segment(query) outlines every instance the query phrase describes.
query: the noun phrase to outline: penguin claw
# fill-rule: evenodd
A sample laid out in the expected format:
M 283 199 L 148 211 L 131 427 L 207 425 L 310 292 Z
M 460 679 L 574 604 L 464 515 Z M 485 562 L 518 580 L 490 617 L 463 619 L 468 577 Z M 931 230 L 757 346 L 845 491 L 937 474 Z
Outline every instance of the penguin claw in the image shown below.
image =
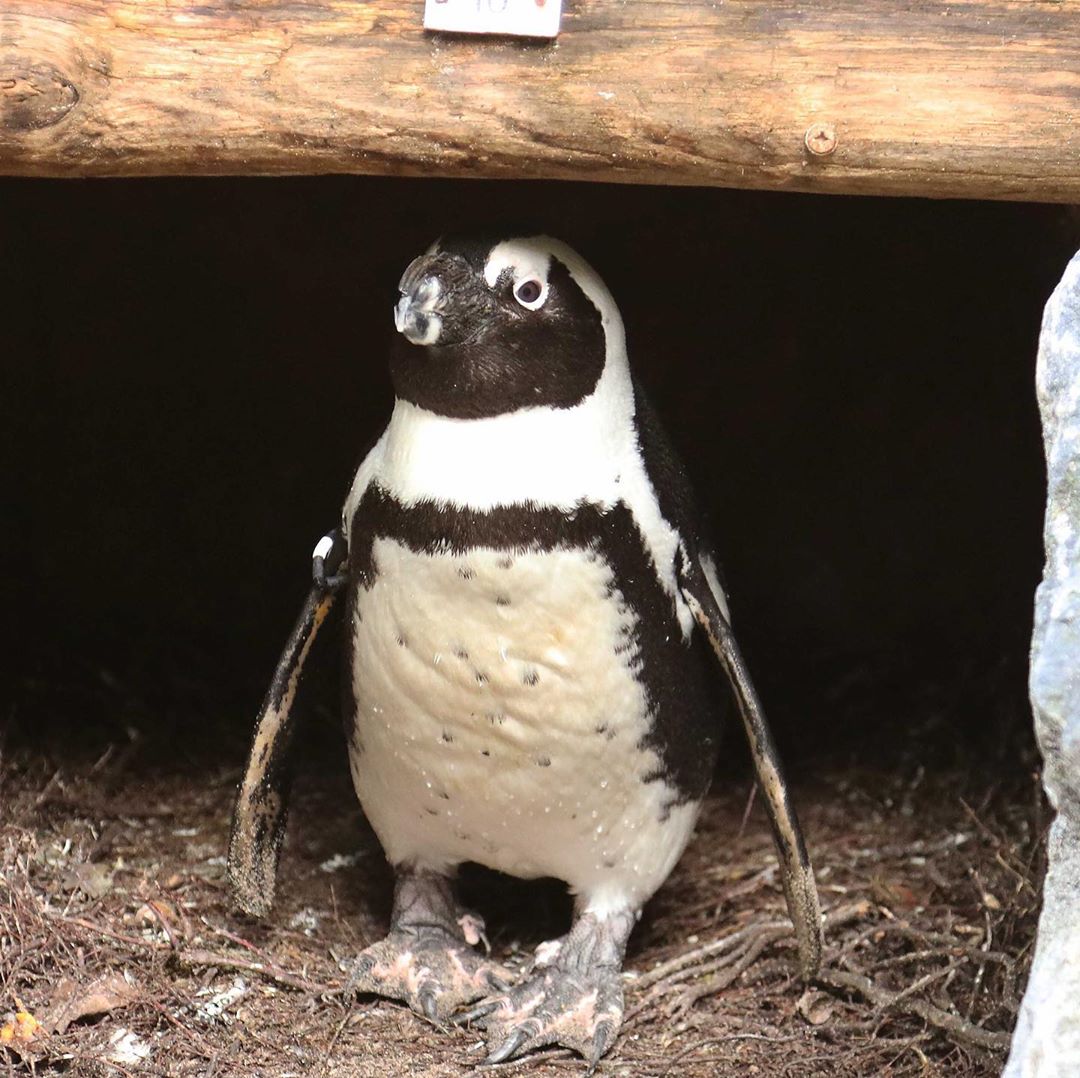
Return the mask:
M 424 1015 L 432 1022 L 438 1025 L 442 1025 L 439 1014 L 438 1001 L 436 994 L 429 986 L 421 990 L 418 994 L 418 1001 Z
M 487 1000 L 465 1012 L 454 1016 L 451 1023 L 456 1026 L 470 1025 L 488 1016 L 500 1006 L 499 1000 Z
M 621 1011 L 614 1023 L 602 1019 L 598 1024 L 590 1051 L 586 1056 L 587 1065 L 586 1076 L 594 1075 L 602 1057 L 614 1042 L 621 1024 Z
M 526 1028 L 518 1027 L 507 1036 L 500 1045 L 490 1052 L 482 1065 L 486 1066 L 495 1065 L 506 1061 L 513 1057 L 523 1046 L 529 1038 Z

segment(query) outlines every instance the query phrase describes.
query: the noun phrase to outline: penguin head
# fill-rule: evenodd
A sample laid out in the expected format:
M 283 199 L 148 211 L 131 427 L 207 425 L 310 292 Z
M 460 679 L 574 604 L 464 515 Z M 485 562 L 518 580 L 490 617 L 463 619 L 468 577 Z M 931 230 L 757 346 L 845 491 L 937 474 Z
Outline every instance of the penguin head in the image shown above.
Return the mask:
M 593 393 L 608 362 L 625 362 L 622 323 L 616 305 L 599 277 L 573 250 L 559 241 L 542 236 L 495 241 L 472 238 L 443 238 L 409 265 L 399 283 L 400 297 L 393 313 L 400 336 L 390 359 L 396 396 L 438 414 L 456 418 L 487 418 L 531 407 L 570 408 Z

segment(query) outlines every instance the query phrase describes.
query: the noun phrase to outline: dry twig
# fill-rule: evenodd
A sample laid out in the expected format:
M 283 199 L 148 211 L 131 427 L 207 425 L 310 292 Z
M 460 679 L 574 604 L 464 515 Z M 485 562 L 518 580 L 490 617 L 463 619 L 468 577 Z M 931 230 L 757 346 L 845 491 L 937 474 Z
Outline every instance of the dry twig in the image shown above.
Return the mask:
M 843 970 L 823 969 L 818 976 L 820 983 L 836 989 L 857 993 L 881 1010 L 895 1008 L 920 1018 L 948 1034 L 954 1041 L 983 1049 L 1001 1050 L 1009 1045 L 1009 1033 L 988 1031 L 960 1017 L 946 1012 L 924 1000 L 915 998 L 902 999 L 900 993 L 890 991 L 877 985 L 863 974 Z

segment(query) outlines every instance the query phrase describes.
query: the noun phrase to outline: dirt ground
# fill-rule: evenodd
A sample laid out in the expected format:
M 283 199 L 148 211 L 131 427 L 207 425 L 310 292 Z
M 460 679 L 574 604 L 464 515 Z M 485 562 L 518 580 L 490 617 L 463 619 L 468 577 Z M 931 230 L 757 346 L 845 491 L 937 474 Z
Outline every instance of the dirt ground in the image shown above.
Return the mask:
M 260 924 L 230 910 L 224 879 L 224 857 L 231 804 L 244 753 L 239 732 L 211 740 L 178 717 L 157 727 L 132 720 L 127 703 L 98 729 L 9 723 L 0 750 L 0 1074 L 264 1076 L 269 1077 L 463 1076 L 482 1058 L 482 1037 L 470 1029 L 439 1030 L 394 1003 L 342 999 L 343 964 L 386 930 L 391 881 L 379 849 L 360 816 L 334 736 L 316 738 L 299 771 L 275 912 Z M 1031 955 L 1046 815 L 1029 744 L 1010 756 L 1007 771 L 973 764 L 926 767 L 908 752 L 887 766 L 837 758 L 798 766 L 793 788 L 815 862 L 827 919 L 826 969 L 815 986 L 799 983 L 768 827 L 745 770 L 719 776 L 693 844 L 635 932 L 627 964 L 627 1020 L 617 1045 L 598 1070 L 611 1078 L 724 1075 L 992 1075 L 1000 1071 Z M 505 880 L 477 870 L 463 880 L 467 899 L 485 916 L 493 951 L 512 964 L 523 963 L 540 940 L 564 932 L 569 905 L 558 886 Z M 583 1063 L 562 1051 L 492 1069 L 550 1076 L 585 1072 Z

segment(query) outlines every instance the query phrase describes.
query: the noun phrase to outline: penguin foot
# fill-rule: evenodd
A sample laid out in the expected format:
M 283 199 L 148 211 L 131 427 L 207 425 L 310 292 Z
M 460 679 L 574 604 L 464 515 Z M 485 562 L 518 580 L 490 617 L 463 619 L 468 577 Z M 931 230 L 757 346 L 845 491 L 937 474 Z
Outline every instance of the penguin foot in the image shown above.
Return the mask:
M 405 1002 L 412 1010 L 442 1026 L 456 1010 L 512 983 L 513 975 L 475 951 L 465 942 L 434 926 L 426 926 L 419 930 L 405 929 L 392 931 L 386 938 L 363 951 L 358 957 L 348 978 L 346 993 L 368 993 Z
M 486 942 L 482 919 L 462 912 L 453 898 L 450 881 L 442 875 L 417 871 L 403 871 L 397 876 L 390 932 L 386 938 L 364 950 L 357 958 L 346 984 L 346 994 L 368 993 L 405 1002 L 415 1012 L 442 1026 L 454 1011 L 495 991 L 503 991 L 515 980 L 512 974 L 473 949 L 475 943 Z
M 554 968 L 539 972 L 520 986 L 484 1002 L 456 1020 L 473 1024 L 485 1030 L 491 1051 L 484 1062 L 488 1065 L 504 1062 L 541 1047 L 556 1045 L 577 1051 L 593 1068 L 615 1042 L 623 1017 L 623 994 L 620 968 L 616 967 L 599 967 L 584 973 Z
M 486 1031 L 490 1052 L 484 1064 L 499 1064 L 538 1048 L 553 1045 L 569 1048 L 584 1056 L 592 1070 L 615 1041 L 622 1022 L 624 1008 L 621 969 L 627 940 L 637 916 L 632 910 L 601 917 L 588 912 L 578 918 L 565 938 L 539 948 L 534 974 L 518 986 L 486 1000 L 454 1020 L 459 1024 L 470 1023 Z

